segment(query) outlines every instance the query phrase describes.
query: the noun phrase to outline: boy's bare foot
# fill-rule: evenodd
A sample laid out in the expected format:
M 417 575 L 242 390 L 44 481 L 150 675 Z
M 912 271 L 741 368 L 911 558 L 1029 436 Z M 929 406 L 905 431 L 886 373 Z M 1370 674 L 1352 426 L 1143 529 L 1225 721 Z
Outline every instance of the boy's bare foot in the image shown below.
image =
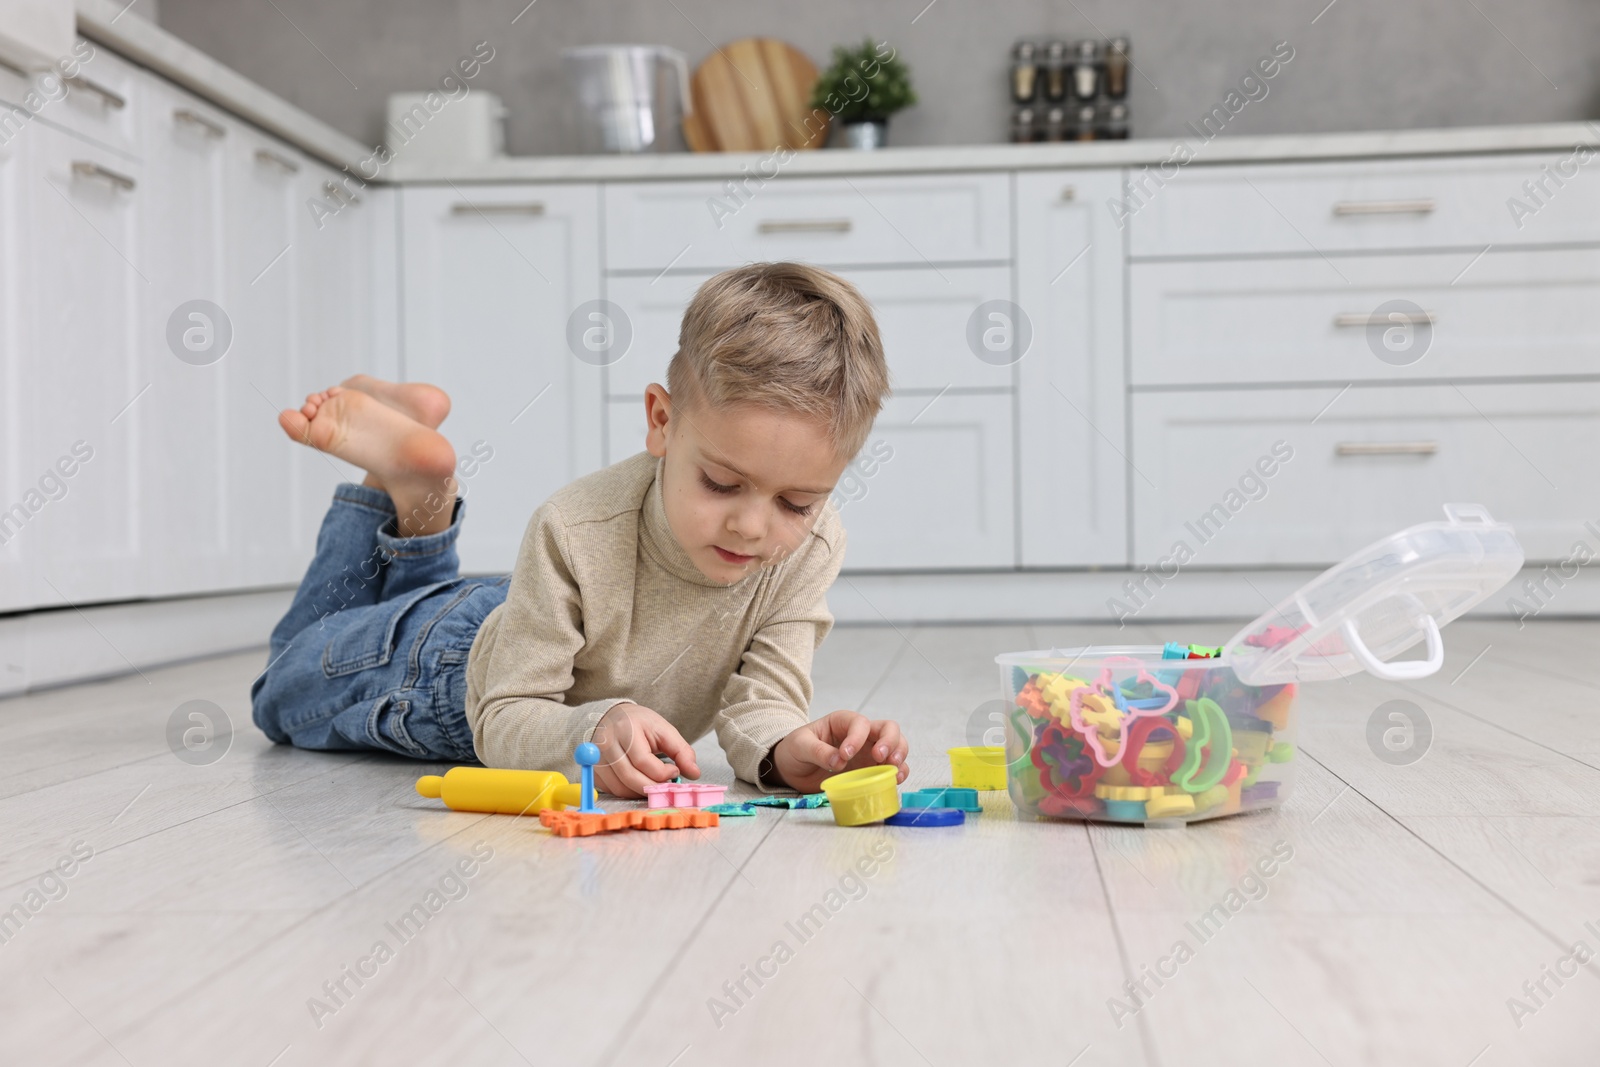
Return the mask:
M 438 532 L 448 528 L 452 516 L 456 487 L 454 472 L 456 458 L 452 447 L 442 435 L 359 390 L 336 387 L 308 396 L 304 407 L 280 411 L 279 422 L 290 438 L 370 471 L 369 485 L 375 482 L 388 492 L 400 517 L 398 529 L 405 537 Z
M 381 380 L 365 374 L 356 374 L 340 383 L 341 387 L 360 391 L 399 411 L 430 429 L 436 429 L 451 411 L 451 400 L 441 388 L 424 383 L 400 383 Z

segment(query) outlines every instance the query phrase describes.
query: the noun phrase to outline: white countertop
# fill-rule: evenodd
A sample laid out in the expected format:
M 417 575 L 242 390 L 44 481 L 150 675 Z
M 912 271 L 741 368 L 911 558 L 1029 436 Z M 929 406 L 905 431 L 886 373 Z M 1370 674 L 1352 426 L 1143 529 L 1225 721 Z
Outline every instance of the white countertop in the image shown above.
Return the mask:
M 1156 164 L 1173 156 L 1178 137 L 1088 143 L 906 147 L 874 151 L 824 150 L 800 152 L 781 164 L 769 153 L 685 153 L 630 156 L 566 156 L 508 157 L 490 161 L 440 165 L 399 154 L 378 179 L 391 182 L 625 181 L 679 178 L 722 179 L 774 171 L 786 176 L 866 175 L 989 170 L 1137 167 Z M 123 14 L 127 8 L 114 0 L 76 0 L 80 32 L 89 38 L 153 70 L 328 163 L 353 169 L 371 156 L 371 148 L 284 101 L 147 20 Z M 1191 136 L 1192 165 L 1569 150 L 1580 143 L 1600 147 L 1600 124 L 1580 123 L 1260 136 L 1223 136 L 1209 142 Z

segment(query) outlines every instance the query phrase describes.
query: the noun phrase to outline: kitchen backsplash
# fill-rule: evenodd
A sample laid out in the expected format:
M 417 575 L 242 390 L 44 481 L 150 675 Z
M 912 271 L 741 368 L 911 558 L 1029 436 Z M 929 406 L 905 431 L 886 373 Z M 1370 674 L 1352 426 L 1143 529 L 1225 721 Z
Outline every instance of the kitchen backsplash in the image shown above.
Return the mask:
M 510 109 L 509 146 L 514 155 L 575 152 L 579 134 L 558 52 L 566 44 L 657 43 L 681 49 L 696 64 L 718 43 L 750 35 L 781 36 L 824 64 L 834 44 L 886 39 L 907 59 L 921 103 L 893 119 L 892 144 L 905 145 L 992 143 L 1008 140 L 1012 109 L 1008 88 L 1012 47 L 1019 38 L 1079 40 L 1126 33 L 1135 43 L 1129 77 L 1137 137 L 1177 137 L 1220 105 L 1281 41 L 1295 60 L 1228 124 L 1228 135 L 1568 121 L 1600 115 L 1600 5 L 1591 0 L 1480 0 L 1476 5 L 1427 2 L 1376 5 L 1345 0 L 1221 0 L 1203 5 L 1174 5 L 1168 0 L 1095 0 L 976 3 L 970 0 L 816 0 L 803 6 L 771 0 L 673 0 L 471 0 L 399 4 L 377 0 L 160 0 L 162 26 L 283 97 L 365 142 L 381 140 L 387 93 L 431 86 L 476 42 L 488 41 L 498 56 L 475 87 L 498 93 Z

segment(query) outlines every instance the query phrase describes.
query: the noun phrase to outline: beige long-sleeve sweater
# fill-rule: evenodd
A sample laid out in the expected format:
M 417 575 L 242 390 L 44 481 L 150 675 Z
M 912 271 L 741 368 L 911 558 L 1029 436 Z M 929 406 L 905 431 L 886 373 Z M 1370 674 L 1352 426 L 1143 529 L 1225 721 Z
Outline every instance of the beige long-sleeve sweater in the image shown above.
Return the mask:
M 713 729 L 737 776 L 756 783 L 760 761 L 777 741 L 809 719 L 811 657 L 834 623 L 824 598 L 842 563 L 846 535 L 835 508 L 826 503 L 807 540 L 785 560 L 726 587 L 700 574 L 666 522 L 658 459 L 642 453 L 572 483 L 552 496 L 533 516 L 524 535 L 505 602 L 489 614 L 475 638 L 467 664 L 467 715 L 479 759 L 491 767 L 556 770 L 574 776 L 573 752 L 614 704 L 630 701 L 661 713 L 691 743 Z

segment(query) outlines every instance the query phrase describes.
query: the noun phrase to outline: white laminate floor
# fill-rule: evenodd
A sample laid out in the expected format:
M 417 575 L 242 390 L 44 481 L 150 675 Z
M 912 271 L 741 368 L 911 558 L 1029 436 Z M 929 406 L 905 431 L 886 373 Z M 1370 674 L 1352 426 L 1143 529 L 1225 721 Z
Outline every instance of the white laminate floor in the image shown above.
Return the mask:
M 0 702 L 0 910 L 0 1064 L 217 1065 L 387 1064 L 692 1067 L 709 1064 L 1078 1065 L 1590 1065 L 1600 1062 L 1600 969 L 1572 960 L 1600 948 L 1600 623 L 1454 623 L 1445 666 L 1431 681 L 1403 686 L 1364 678 L 1303 688 L 1297 787 L 1281 810 L 1167 830 L 1020 821 L 1002 794 L 987 794 L 985 813 L 957 830 L 837 829 L 827 811 L 766 811 L 704 831 L 556 840 L 527 818 L 451 813 L 413 793 L 414 778 L 437 768 L 397 759 L 301 752 L 269 744 L 249 723 L 247 688 L 265 656 L 245 653 Z M 913 786 L 948 782 L 947 747 L 968 742 L 969 720 L 999 694 L 995 652 L 1099 641 L 1219 641 L 1234 627 L 840 627 L 819 653 L 817 704 L 899 718 L 912 737 Z M 224 758 L 195 767 L 174 757 L 165 735 L 174 708 L 197 698 L 223 707 L 237 731 Z M 1368 717 L 1392 699 L 1410 700 L 1432 723 L 1431 749 L 1408 767 L 1382 762 L 1367 745 Z M 732 781 L 711 737 L 698 745 L 710 780 Z M 1211 927 L 1196 924 L 1233 890 L 1238 907 Z M 1270 879 L 1253 872 L 1277 850 Z

